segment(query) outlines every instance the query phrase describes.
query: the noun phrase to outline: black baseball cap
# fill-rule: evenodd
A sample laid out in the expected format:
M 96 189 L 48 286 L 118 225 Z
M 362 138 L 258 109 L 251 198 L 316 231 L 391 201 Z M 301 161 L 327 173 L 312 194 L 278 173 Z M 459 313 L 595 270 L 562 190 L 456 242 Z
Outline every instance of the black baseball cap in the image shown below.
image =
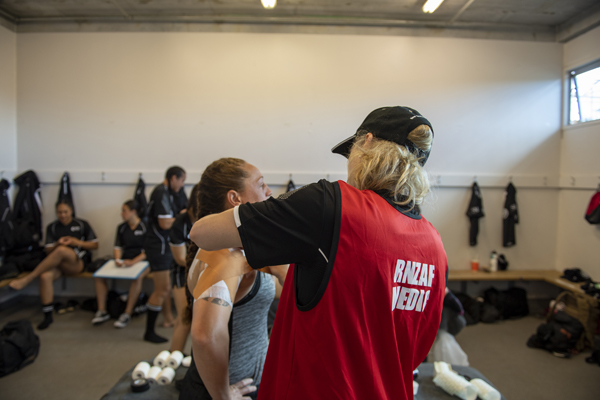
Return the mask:
M 348 158 L 352 145 L 358 136 L 358 132 L 363 131 L 372 133 L 374 137 L 393 142 L 406 147 L 410 151 L 417 154 L 419 157 L 423 157 L 419 164 L 424 165 L 429 155 L 429 151 L 423 151 L 419 149 L 410 141 L 407 138 L 410 132 L 421 125 L 426 125 L 430 127 L 433 134 L 433 129 L 431 123 L 416 110 L 410 107 L 396 106 L 379 108 L 371 112 L 362 123 L 355 134 L 341 142 L 332 148 L 333 153 L 340 154 Z

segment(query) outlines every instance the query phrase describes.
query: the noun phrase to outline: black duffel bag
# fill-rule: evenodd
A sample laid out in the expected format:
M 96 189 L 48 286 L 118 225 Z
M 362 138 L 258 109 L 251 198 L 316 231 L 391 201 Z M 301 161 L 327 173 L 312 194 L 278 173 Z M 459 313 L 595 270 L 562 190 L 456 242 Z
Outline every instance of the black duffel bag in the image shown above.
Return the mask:
M 0 332 L 0 378 L 18 370 L 32 363 L 37 356 L 39 352 L 40 343 L 39 338 L 34 332 L 31 324 L 28 320 L 22 319 L 23 320 L 12 321 L 6 324 Z

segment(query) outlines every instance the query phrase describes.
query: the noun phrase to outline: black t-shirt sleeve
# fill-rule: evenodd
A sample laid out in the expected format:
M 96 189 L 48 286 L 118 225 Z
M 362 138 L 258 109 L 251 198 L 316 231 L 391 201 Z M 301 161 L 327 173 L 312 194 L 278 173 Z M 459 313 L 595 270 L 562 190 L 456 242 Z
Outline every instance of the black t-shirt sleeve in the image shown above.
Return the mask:
M 54 223 L 52 223 L 48 225 L 46 229 L 46 238 L 45 245 L 48 246 L 52 245 L 52 244 L 56 243 L 57 239 L 57 238 L 54 237 L 52 228 L 53 224 Z
M 93 241 L 97 239 L 97 238 L 93 230 L 87 221 L 83 221 L 85 232 L 84 237 L 86 242 L 87 241 Z
M 185 214 L 179 214 L 176 218 L 174 223 L 170 232 L 170 237 L 169 241 L 171 245 L 178 246 L 182 245 L 182 244 L 186 243 L 187 238 L 185 237 L 187 234 L 184 227 L 185 223 L 184 216 L 185 218 Z
M 173 218 L 173 211 L 170 199 L 170 194 L 167 188 L 161 190 L 157 190 L 152 194 L 152 198 L 153 204 L 151 217 L 156 218 Z
M 122 248 L 123 246 L 123 244 L 121 232 L 122 225 L 119 225 L 117 228 L 115 238 L 114 247 Z
M 335 210 L 335 193 L 334 186 L 338 184 L 322 180 L 317 183 L 311 184 L 283 195 L 276 199 L 272 198 L 260 203 L 247 203 L 239 206 L 240 225 L 238 229 L 249 264 L 254 268 L 259 268 L 272 265 L 309 262 L 323 255 L 319 253 L 328 254 L 331 246 L 331 234 Z

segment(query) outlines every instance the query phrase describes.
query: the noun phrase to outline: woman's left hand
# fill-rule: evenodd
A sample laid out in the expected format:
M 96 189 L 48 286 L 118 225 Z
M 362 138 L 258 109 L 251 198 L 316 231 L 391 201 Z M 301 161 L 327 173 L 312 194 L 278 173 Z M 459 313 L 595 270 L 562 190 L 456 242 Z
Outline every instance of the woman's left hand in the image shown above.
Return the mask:
M 67 236 L 61 237 L 58 241 L 59 244 L 72 247 L 77 247 L 80 245 L 80 241 L 77 239 L 73 237 Z
M 136 263 L 132 260 L 128 259 L 124 260 L 123 261 L 123 266 L 128 267 L 129 267 L 135 264 Z

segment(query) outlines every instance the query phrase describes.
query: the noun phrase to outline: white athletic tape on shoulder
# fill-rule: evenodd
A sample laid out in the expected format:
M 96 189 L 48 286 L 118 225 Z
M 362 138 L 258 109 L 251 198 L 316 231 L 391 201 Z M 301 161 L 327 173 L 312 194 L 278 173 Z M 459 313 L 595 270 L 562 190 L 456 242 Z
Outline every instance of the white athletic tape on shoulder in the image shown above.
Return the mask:
M 233 305 L 231 300 L 231 296 L 228 287 L 224 281 L 219 281 L 209 288 L 198 297 L 198 299 L 207 298 L 205 297 L 214 298 L 219 298 L 227 303 L 231 306 Z

